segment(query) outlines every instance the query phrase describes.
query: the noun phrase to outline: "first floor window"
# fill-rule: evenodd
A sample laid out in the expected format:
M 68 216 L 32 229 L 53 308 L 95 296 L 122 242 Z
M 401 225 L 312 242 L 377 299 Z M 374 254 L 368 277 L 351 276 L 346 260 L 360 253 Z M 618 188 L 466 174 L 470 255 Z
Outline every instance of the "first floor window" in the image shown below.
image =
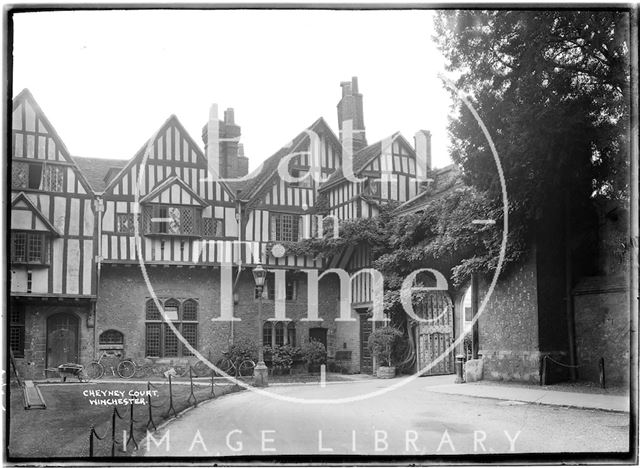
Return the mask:
M 40 232 L 11 231 L 11 261 L 15 263 L 24 263 L 47 264 L 47 250 L 46 237 L 45 233 Z
M 135 218 L 133 213 L 121 213 L 116 215 L 116 232 L 121 233 L 131 234 L 135 232 L 134 222 Z
M 218 237 L 223 236 L 223 226 L 222 219 L 214 218 L 203 218 L 203 237 Z
M 64 192 L 64 174 L 66 170 L 64 166 L 52 164 L 45 164 L 44 169 L 42 180 L 42 190 L 56 192 Z
M 145 216 L 145 232 L 155 234 L 186 235 L 199 235 L 201 228 L 200 222 L 201 218 L 201 210 L 195 207 L 187 206 L 154 205 L 146 208 L 144 212 Z
M 10 348 L 15 357 L 24 357 L 25 339 L 25 325 L 24 306 L 21 304 L 12 304 L 10 312 L 10 319 L 9 336 Z
M 191 352 L 178 338 L 169 325 L 165 322 L 161 313 L 153 299 L 149 299 L 146 304 L 146 326 L 145 341 L 146 357 L 173 357 L 192 356 Z M 160 301 L 166 317 L 193 348 L 197 348 L 198 336 L 198 304 L 196 300 L 192 299 L 181 301 L 172 298 Z
M 275 300 L 277 287 L 274 272 L 268 272 L 263 289 L 263 297 L 269 300 Z M 297 299 L 297 281 L 290 276 L 292 276 L 288 271 L 285 275 L 285 300 L 289 301 Z M 257 286 L 254 292 L 254 298 L 259 299 L 260 295 Z
M 300 233 L 301 224 L 299 223 L 300 215 L 278 213 L 274 213 L 270 215 L 271 217 L 271 240 L 276 241 L 286 241 L 297 242 L 301 236 Z

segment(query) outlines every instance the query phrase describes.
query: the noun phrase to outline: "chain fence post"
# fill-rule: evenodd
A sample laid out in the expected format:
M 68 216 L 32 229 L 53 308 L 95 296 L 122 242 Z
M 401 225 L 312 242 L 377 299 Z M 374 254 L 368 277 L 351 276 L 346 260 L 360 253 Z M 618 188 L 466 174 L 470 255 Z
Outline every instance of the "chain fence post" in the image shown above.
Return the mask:
M 89 446 L 89 456 L 92 457 L 94 456 L 94 427 L 92 424 L 90 429 Z
M 116 411 L 117 411 L 116 407 L 113 408 L 112 416 L 112 420 L 111 441 L 111 457 L 115 457 L 115 437 L 116 417 Z
M 190 389 L 190 394 L 187 400 L 188 404 L 191 400 L 192 397 L 194 401 L 194 407 L 198 405 L 197 399 L 194 393 L 193 379 L 192 370 L 191 366 L 189 366 Z
M 150 424 L 151 425 L 153 426 L 154 430 L 158 430 L 153 420 L 152 413 L 151 391 L 151 386 L 150 381 L 148 381 L 147 386 L 147 397 L 148 415 L 148 419 L 147 423 L 145 427 L 148 429 Z
M 169 390 L 170 406 L 168 411 L 167 416 L 173 412 L 174 416 L 178 417 L 177 416 L 177 413 L 174 407 L 173 401 L 172 384 L 172 377 L 170 373 L 168 374 L 169 384 Z
M 214 391 L 215 385 L 215 371 L 212 370 L 211 375 L 211 394 L 214 399 L 215 397 L 215 389 Z
M 130 441 L 131 442 L 132 441 L 134 445 L 136 450 L 140 449 L 135 438 L 133 434 L 134 430 L 134 404 L 130 404 L 130 415 L 129 432 L 129 436 L 125 444 L 125 449 L 128 445 Z

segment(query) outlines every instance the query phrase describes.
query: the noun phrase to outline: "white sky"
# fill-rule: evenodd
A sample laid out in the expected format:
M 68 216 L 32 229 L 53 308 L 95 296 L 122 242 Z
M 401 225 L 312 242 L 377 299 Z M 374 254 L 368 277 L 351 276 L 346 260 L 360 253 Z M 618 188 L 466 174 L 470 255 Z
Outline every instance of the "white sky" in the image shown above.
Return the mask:
M 194 139 L 202 146 L 201 133 L 211 103 L 217 102 L 221 112 L 228 107 L 235 108 L 236 123 L 242 127 L 242 141 L 252 169 L 322 115 L 337 134 L 337 106 L 341 93 L 339 83 L 358 75 L 360 92 L 364 95 L 364 118 L 369 144 L 400 130 L 411 143 L 418 129 L 431 129 L 434 167 L 449 165 L 446 128 L 450 99 L 436 74 L 443 71 L 443 60 L 432 41 L 432 11 L 384 11 L 238 10 L 178 11 L 156 10 L 152 11 L 87 11 L 24 13 L 14 15 L 14 95 L 28 87 L 64 141 L 72 155 L 129 159 L 170 115 L 175 113 Z

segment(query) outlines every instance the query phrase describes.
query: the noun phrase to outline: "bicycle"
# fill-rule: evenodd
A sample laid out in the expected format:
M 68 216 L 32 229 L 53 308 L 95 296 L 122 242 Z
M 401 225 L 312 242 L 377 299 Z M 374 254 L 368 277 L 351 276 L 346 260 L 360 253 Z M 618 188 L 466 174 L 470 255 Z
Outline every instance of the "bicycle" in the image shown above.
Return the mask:
M 102 363 L 103 358 L 115 357 L 121 360 L 120 361 L 114 370 L 114 366 L 109 366 L 113 376 L 117 374 L 120 378 L 129 379 L 135 374 L 136 366 L 134 362 L 130 359 L 121 359 L 122 353 L 117 353 L 111 354 L 103 351 L 97 361 L 95 360 L 86 365 L 84 369 L 84 373 L 88 380 L 96 380 L 102 378 L 105 373 L 105 367 Z
M 223 352 L 223 357 L 216 362 L 216 367 L 228 375 L 237 377 L 252 376 L 256 364 L 253 360 L 246 358 L 242 359 L 242 358 L 231 359 L 229 356 L 229 352 Z M 224 375 L 217 373 L 221 376 L 225 376 Z M 197 363 L 202 364 L 206 366 L 204 363 Z

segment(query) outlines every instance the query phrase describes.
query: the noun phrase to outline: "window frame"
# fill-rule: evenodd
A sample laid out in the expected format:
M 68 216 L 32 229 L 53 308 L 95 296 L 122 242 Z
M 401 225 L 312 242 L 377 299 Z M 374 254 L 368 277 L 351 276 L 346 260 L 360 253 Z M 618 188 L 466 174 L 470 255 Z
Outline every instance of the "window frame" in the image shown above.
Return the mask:
M 293 274 L 288 271 L 285 274 L 285 301 L 297 301 L 298 281 L 296 278 L 290 278 Z M 271 301 L 275 301 L 275 272 L 268 270 L 263 288 L 263 300 Z M 260 299 L 257 286 L 254 286 L 254 300 L 256 301 Z M 272 283 L 273 287 L 268 286 Z M 266 291 L 266 296 L 264 295 Z
M 271 212 L 270 215 L 271 238 L 270 240 L 278 242 L 298 242 L 302 237 L 301 229 L 302 227 L 302 215 L 291 213 Z M 285 221 L 290 217 L 291 229 L 285 229 Z
M 36 190 L 45 192 L 60 193 L 64 193 L 67 180 L 67 165 L 63 164 L 47 162 L 48 161 L 35 161 L 13 160 L 12 165 L 11 188 L 15 190 Z M 18 165 L 26 166 L 26 184 L 14 184 L 15 178 L 15 170 Z M 53 170 L 57 181 L 54 191 L 51 186 L 51 180 L 49 172 Z M 47 181 L 47 187 L 44 186 Z
M 168 204 L 155 204 L 144 205 L 144 234 L 148 236 L 192 237 L 202 237 L 202 211 L 202 207 L 190 205 Z M 158 222 L 151 222 L 155 218 L 170 219 L 170 210 L 177 210 L 179 214 L 180 232 L 171 232 L 171 222 L 166 221 Z M 191 232 L 184 232 L 183 218 L 186 211 L 191 212 L 192 226 Z
M 13 265 L 50 266 L 50 237 L 49 233 L 43 231 L 11 230 L 10 233 L 10 263 Z M 18 235 L 24 235 L 24 257 L 20 259 L 16 257 L 16 245 L 15 240 Z M 40 246 L 40 260 L 31 260 L 31 248 L 34 244 L 31 242 L 37 238 Z
M 155 302 L 152 298 L 148 298 L 145 302 L 145 357 L 161 359 L 169 358 L 186 358 L 193 355 L 179 339 L 175 335 L 171 338 L 172 331 L 155 304 Z M 172 324 L 176 327 L 178 331 L 197 350 L 199 338 L 199 300 L 195 298 L 178 299 L 171 297 L 167 298 L 159 299 L 163 308 L 170 307 L 177 307 L 177 320 L 171 320 Z M 195 305 L 195 310 L 190 311 L 195 314 L 195 319 L 184 320 L 184 307 L 186 303 Z M 157 337 L 157 345 L 150 346 L 150 329 Z M 167 346 L 173 346 L 173 343 L 167 345 L 168 337 L 172 343 L 175 338 L 175 352 L 167 353 Z M 151 347 L 157 347 L 158 352 L 157 355 L 148 353 Z M 193 338 L 190 340 L 185 334 L 185 328 L 191 329 L 190 333 Z
M 9 328 L 7 338 L 9 342 L 9 346 L 15 358 L 25 358 L 25 333 L 26 329 L 25 324 L 25 315 L 24 305 L 15 303 L 10 305 L 9 322 Z M 13 332 L 17 330 L 18 332 L 18 341 L 17 346 L 14 345 L 13 336 Z M 17 315 L 18 321 L 14 320 Z

